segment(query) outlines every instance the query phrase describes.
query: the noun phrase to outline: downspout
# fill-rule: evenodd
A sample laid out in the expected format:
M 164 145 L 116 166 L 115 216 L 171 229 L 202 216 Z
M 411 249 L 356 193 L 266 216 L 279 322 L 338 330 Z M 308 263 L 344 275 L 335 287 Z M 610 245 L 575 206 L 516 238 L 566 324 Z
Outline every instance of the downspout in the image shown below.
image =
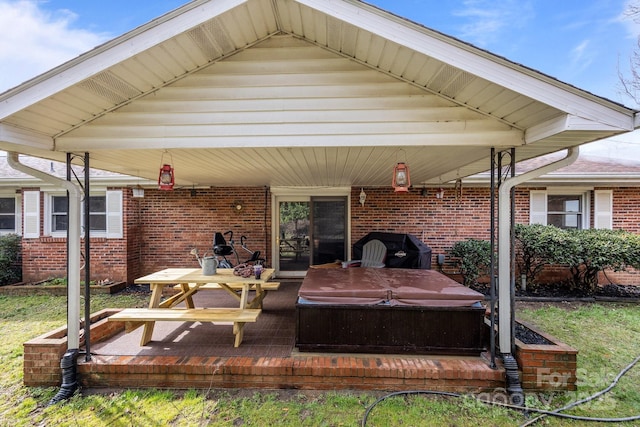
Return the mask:
M 512 267 L 511 262 L 511 233 L 513 225 L 511 211 L 512 207 L 510 194 L 512 189 L 518 185 L 572 164 L 579 157 L 579 147 L 568 148 L 567 157 L 539 168 L 505 180 L 499 187 L 498 230 L 498 285 L 499 343 L 506 372 L 507 382 L 507 390 L 512 397 L 519 400 L 523 398 L 518 372 L 517 362 L 514 357 L 512 330 L 512 293 L 515 285 L 511 274 Z
M 62 388 L 55 397 L 51 400 L 50 404 L 69 398 L 75 391 L 77 387 L 76 374 L 77 363 L 76 359 L 79 351 L 80 335 L 80 266 L 81 255 L 80 251 L 81 233 L 81 206 L 82 192 L 74 183 L 51 175 L 20 163 L 18 153 L 9 152 L 7 157 L 9 165 L 16 170 L 39 179 L 65 188 L 69 193 L 68 231 L 67 238 L 69 243 L 67 257 L 68 300 L 67 305 L 67 350 L 61 361 L 63 380 Z

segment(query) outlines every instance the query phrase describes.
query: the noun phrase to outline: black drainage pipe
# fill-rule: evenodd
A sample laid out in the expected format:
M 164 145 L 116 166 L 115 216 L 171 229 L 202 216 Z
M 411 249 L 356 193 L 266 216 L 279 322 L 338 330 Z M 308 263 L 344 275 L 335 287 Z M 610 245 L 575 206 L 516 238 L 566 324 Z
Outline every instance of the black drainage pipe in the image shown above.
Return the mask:
M 511 403 L 518 406 L 524 406 L 524 393 L 521 385 L 517 361 L 510 353 L 503 353 L 502 356 L 506 377 L 506 390 L 509 395 Z
M 48 405 L 52 405 L 68 399 L 74 394 L 78 387 L 77 378 L 77 365 L 78 349 L 68 349 L 62 358 L 60 363 L 62 371 L 62 383 L 61 388 L 55 396 L 50 400 Z

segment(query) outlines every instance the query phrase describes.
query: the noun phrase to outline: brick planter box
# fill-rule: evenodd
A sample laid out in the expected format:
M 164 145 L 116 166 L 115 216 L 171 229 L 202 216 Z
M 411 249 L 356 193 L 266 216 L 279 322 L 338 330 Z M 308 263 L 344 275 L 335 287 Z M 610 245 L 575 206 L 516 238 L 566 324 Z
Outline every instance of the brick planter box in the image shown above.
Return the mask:
M 25 386 L 59 386 L 62 381 L 62 374 L 60 366 L 61 359 L 67 349 L 67 328 L 65 326 L 42 335 L 23 344 L 24 352 L 24 362 L 23 369 L 24 377 L 23 381 Z M 108 317 L 121 309 L 105 309 L 92 315 L 90 331 L 92 344 L 106 339 L 124 330 L 124 325 L 119 322 L 108 322 Z M 84 346 L 84 339 L 80 340 L 80 347 Z
M 521 372 L 522 387 L 526 390 L 567 391 L 576 391 L 577 350 L 538 330 L 525 322 L 517 321 L 522 325 L 543 337 L 552 344 L 525 344 L 516 338 L 516 352 L 515 357 Z

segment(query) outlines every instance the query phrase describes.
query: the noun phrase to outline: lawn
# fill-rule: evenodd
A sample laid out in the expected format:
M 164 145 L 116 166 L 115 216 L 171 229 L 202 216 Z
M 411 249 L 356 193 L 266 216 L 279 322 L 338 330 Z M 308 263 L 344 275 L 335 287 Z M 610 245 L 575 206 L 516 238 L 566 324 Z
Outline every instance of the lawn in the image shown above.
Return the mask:
M 41 296 L 0 296 L 0 327 L 4 334 L 4 343 L 0 350 L 0 360 L 4 368 L 0 376 L 0 426 L 167 426 L 271 426 L 360 426 L 367 413 L 367 426 L 512 426 L 523 425 L 536 415 L 483 403 L 471 396 L 453 397 L 420 393 L 410 393 L 386 398 L 371 406 L 386 393 L 301 391 L 291 390 L 83 390 L 68 401 L 50 406 L 46 405 L 58 390 L 54 388 L 27 388 L 22 385 L 22 343 L 66 323 L 66 298 Z M 527 394 L 526 401 L 529 407 L 551 410 L 591 395 L 608 386 L 620 371 L 640 355 L 640 307 L 636 304 L 561 304 L 518 303 L 518 317 L 530 323 L 579 350 L 579 387 L 577 392 L 557 394 Z M 580 416 L 607 418 L 640 415 L 640 363 L 629 370 L 611 392 L 567 412 Z M 108 307 L 145 306 L 148 300 L 148 295 L 118 294 L 92 296 L 92 313 Z M 590 422 L 547 417 L 534 425 L 595 425 Z M 640 420 L 616 425 L 640 426 Z

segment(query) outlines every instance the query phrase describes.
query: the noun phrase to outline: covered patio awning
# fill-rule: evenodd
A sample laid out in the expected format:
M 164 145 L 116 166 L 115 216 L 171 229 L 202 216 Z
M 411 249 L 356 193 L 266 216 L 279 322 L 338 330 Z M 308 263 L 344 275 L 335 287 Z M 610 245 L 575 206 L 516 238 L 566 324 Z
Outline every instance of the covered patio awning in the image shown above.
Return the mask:
M 513 150 L 517 162 L 634 130 L 640 125 L 635 111 L 357 0 L 196 0 L 0 95 L 0 150 L 10 150 L 13 167 L 21 167 L 15 152 L 63 162 L 67 153 L 88 153 L 91 167 L 153 180 L 164 162 L 174 166 L 177 186 L 361 187 L 390 186 L 392 168 L 398 161 L 408 162 L 413 186 L 438 185 L 489 170 L 493 161 L 492 150 Z M 75 357 L 79 344 L 79 254 L 70 252 L 69 281 L 69 357 Z M 500 349 L 510 352 L 509 251 L 499 251 Z M 507 353 L 507 391 L 518 394 L 517 362 Z M 70 240 L 80 241 L 79 199 L 69 218 Z M 508 216 L 501 211 L 500 248 L 508 248 Z M 501 208 L 508 209 L 506 197 L 500 197 Z
M 491 146 L 498 150 L 516 147 L 517 161 L 631 131 L 638 126 L 636 111 L 561 82 L 553 78 L 357 0 L 196 0 L 0 95 L 0 149 L 63 161 L 67 152 L 90 153 L 92 167 L 152 179 L 156 178 L 163 157 L 174 165 L 178 186 L 390 186 L 391 169 L 398 160 L 410 164 L 413 186 L 436 185 L 488 170 Z

